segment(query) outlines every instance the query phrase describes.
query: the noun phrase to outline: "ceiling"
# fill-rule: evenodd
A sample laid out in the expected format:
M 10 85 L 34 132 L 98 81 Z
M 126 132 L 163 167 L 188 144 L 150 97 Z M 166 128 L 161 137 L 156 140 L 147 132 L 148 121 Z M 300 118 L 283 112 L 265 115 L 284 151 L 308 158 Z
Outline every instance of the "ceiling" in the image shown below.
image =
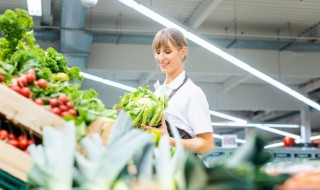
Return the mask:
M 316 101 L 320 103 L 320 18 L 320 1 L 316 0 L 214 0 L 139 0 L 138 2 L 162 14 L 206 39 L 234 56 Z M 150 48 L 153 36 L 162 26 L 116 0 L 99 0 L 96 6 L 89 8 L 85 8 L 80 4 L 80 0 L 43 0 L 43 17 L 34 17 L 35 23 L 35 36 L 42 47 L 52 46 L 62 52 L 72 64 L 80 67 L 87 72 L 112 80 L 136 87 L 140 85 L 151 85 L 158 79 L 163 80 L 163 76 L 155 66 Z M 283 93 L 259 79 L 214 55 L 189 41 L 189 57 L 186 65 L 186 69 L 191 79 L 203 89 L 208 98 L 210 109 L 215 110 L 254 122 L 302 124 L 300 110 L 309 111 L 310 123 L 313 135 L 319 134 L 320 124 L 320 112 L 307 107 L 299 101 Z M 101 95 L 107 106 L 112 106 L 124 92 L 93 83 L 85 80 L 84 87 L 95 88 Z M 3 13 L 6 9 L 21 8 L 27 9 L 26 0 L 0 1 L 0 12 Z M 245 133 L 244 128 L 228 129 L 216 129 L 217 134 L 234 133 L 243 138 Z M 283 137 L 269 132 L 258 130 L 268 137 L 276 141 Z M 280 129 L 300 135 L 300 129 Z M 211 117 L 215 121 L 222 121 L 218 118 Z

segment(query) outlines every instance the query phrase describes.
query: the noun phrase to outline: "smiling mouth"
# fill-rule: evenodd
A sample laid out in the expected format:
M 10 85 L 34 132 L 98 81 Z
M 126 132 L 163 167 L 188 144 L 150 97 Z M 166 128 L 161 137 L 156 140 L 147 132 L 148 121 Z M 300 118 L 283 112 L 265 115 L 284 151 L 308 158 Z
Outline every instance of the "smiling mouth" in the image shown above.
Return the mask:
M 170 63 L 166 63 L 164 64 L 160 64 L 161 67 L 164 67 L 168 65 Z

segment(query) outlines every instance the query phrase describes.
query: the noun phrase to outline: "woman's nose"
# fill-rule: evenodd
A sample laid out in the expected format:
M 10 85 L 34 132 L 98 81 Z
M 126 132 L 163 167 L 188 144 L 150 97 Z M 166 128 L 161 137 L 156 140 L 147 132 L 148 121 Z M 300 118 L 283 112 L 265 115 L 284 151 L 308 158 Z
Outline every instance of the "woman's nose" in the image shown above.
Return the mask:
M 165 58 L 165 54 L 162 52 L 160 52 L 159 57 L 161 60 Z

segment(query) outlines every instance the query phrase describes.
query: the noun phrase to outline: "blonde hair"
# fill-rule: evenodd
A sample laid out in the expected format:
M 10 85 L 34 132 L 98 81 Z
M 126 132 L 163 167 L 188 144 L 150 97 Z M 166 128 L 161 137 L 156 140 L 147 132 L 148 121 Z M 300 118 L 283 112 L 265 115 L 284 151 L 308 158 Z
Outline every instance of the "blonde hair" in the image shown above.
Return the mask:
M 168 45 L 169 41 L 173 44 L 173 46 L 179 49 L 180 51 L 183 47 L 187 47 L 186 39 L 185 38 L 183 34 L 178 30 L 174 28 L 165 28 L 159 31 L 158 31 L 153 40 L 152 46 L 152 50 L 155 51 L 158 49 L 160 49 L 162 47 L 166 47 L 170 46 Z M 185 56 L 183 60 L 187 59 L 186 58 L 186 56 Z

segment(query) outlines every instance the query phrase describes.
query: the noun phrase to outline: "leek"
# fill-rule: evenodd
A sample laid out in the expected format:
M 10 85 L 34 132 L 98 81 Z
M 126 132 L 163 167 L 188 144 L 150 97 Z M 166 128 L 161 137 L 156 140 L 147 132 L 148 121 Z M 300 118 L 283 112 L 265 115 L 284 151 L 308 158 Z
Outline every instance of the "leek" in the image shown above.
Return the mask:
M 67 122 L 62 130 L 58 130 L 49 126 L 45 126 L 43 132 L 43 145 L 33 145 L 29 146 L 28 150 L 30 154 L 34 160 L 34 164 L 32 168 L 28 174 L 28 181 L 31 186 L 39 187 L 43 187 L 48 190 L 53 190 L 57 189 L 62 190 L 70 190 L 72 186 L 72 179 L 74 159 L 74 155 L 76 144 L 76 135 L 74 122 Z

